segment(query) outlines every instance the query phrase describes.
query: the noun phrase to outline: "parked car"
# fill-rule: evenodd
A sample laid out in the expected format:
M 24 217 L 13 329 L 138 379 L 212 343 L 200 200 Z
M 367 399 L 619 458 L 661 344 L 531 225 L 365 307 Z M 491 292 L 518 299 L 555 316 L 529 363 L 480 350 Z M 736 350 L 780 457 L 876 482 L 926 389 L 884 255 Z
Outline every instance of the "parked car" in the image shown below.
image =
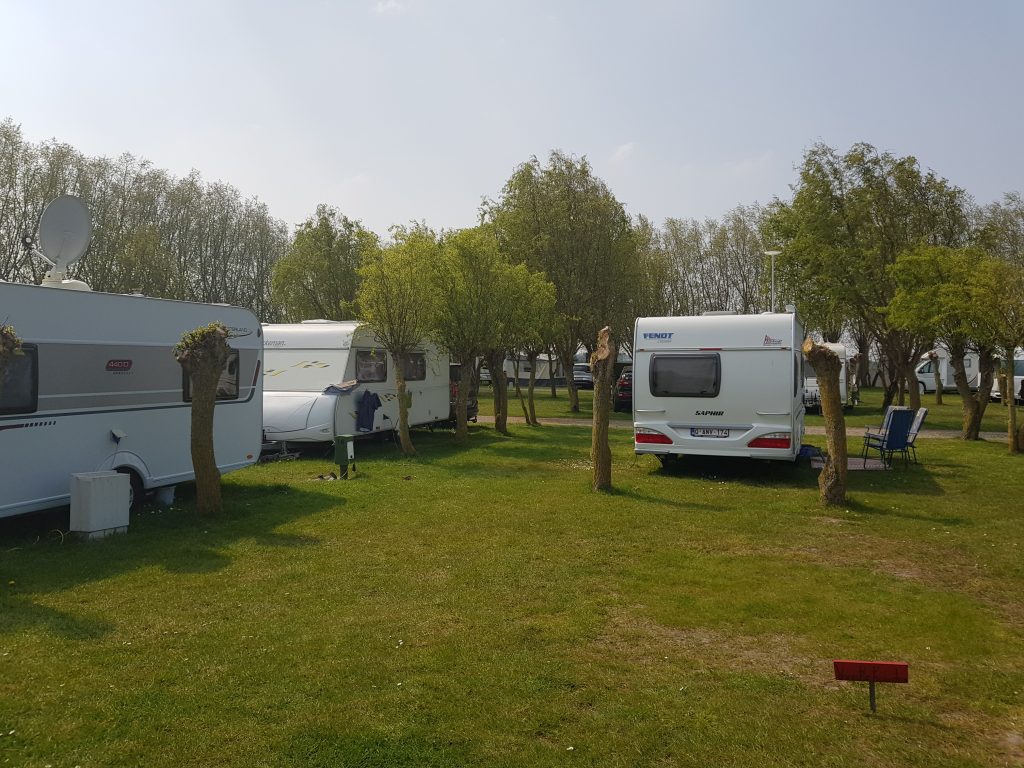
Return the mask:
M 616 382 L 614 389 L 613 402 L 613 410 L 617 412 L 622 411 L 632 411 L 632 366 L 626 366 L 622 371 Z
M 453 425 L 456 420 L 456 403 L 461 374 L 461 364 L 455 363 L 451 363 L 449 368 L 450 408 L 449 419 Z M 477 422 L 479 405 L 476 391 L 469 391 L 467 399 L 467 420 L 471 422 Z
M 577 389 L 594 389 L 594 384 L 593 377 L 589 365 L 585 363 L 573 364 L 573 379 Z

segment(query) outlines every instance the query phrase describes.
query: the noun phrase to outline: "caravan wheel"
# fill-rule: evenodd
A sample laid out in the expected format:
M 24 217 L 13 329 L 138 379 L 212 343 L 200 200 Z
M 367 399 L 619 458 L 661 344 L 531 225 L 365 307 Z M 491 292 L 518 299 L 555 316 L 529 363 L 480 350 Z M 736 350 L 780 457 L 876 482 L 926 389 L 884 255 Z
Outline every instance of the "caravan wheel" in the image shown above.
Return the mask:
M 145 489 L 141 478 L 136 471 L 129 468 L 118 468 L 117 472 L 128 475 L 130 484 L 130 510 L 134 512 L 140 508 L 145 499 Z

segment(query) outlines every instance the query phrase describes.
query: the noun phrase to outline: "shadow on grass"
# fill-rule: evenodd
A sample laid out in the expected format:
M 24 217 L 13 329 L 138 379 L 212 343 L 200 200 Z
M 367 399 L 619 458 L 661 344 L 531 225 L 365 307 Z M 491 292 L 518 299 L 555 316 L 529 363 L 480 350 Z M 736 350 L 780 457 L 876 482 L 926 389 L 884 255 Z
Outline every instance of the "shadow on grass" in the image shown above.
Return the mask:
M 885 508 L 859 500 L 855 497 L 848 497 L 843 509 L 869 516 L 897 518 L 934 524 L 939 524 L 947 526 L 954 526 L 971 525 L 971 519 L 959 516 L 933 515 L 904 511 L 900 509 L 891 507 Z
M 71 639 L 101 636 L 113 630 L 112 623 L 51 609 L 36 597 L 112 578 L 139 569 L 155 566 L 173 574 L 200 574 L 220 572 L 231 564 L 232 558 L 223 551 L 235 542 L 248 539 L 267 547 L 302 547 L 318 543 L 314 537 L 277 533 L 276 528 L 296 519 L 345 504 L 336 491 L 308 490 L 280 484 L 253 487 L 227 484 L 223 487 L 225 513 L 216 517 L 199 516 L 194 506 L 194 484 L 181 484 L 175 505 L 166 509 L 148 506 L 132 514 L 129 533 L 87 542 L 61 532 L 69 528 L 69 508 L 65 508 L 0 521 L 0 636 L 33 626 Z
M 658 462 L 651 467 L 651 474 L 733 482 L 748 486 L 760 486 L 806 488 L 815 484 L 817 480 L 817 472 L 811 469 L 805 460 L 794 463 L 745 458 L 729 458 L 694 455 L 685 455 L 663 467 Z
M 615 487 L 605 493 L 611 498 L 623 498 L 650 504 L 663 506 L 682 511 L 689 511 L 708 510 L 715 511 L 721 509 L 721 504 L 711 504 L 692 501 L 685 502 L 652 495 L 643 494 L 633 490 L 628 490 Z

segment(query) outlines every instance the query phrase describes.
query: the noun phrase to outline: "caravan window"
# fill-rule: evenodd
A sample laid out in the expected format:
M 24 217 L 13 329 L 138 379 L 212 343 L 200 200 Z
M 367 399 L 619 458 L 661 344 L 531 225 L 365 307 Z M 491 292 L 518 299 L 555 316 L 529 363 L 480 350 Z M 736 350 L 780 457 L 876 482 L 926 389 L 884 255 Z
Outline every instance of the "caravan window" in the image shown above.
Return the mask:
M 720 385 L 720 355 L 716 353 L 695 355 L 653 355 L 650 369 L 650 387 L 653 395 L 659 397 L 718 397 Z
M 406 355 L 403 361 L 403 370 L 405 381 L 426 381 L 426 359 L 424 353 L 411 353 Z
M 240 365 L 239 354 L 236 349 L 229 353 L 217 385 L 216 397 L 217 401 L 230 400 L 237 400 L 239 396 L 239 373 Z M 183 398 L 185 402 L 192 402 L 191 380 L 189 376 L 183 373 Z
M 12 414 L 31 413 L 37 410 L 38 394 L 38 361 L 36 344 L 22 344 L 20 352 L 9 359 L 0 382 L 0 414 Z
M 387 380 L 387 369 L 386 356 L 383 350 L 356 350 L 356 377 L 359 382 L 383 382 Z

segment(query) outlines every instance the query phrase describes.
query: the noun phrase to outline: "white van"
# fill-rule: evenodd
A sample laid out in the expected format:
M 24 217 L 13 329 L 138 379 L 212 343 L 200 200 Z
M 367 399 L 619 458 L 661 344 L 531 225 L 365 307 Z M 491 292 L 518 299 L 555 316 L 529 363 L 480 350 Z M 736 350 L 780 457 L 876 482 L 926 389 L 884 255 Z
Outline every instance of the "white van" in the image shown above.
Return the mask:
M 799 453 L 804 431 L 802 325 L 796 313 L 770 313 L 743 315 L 717 313 L 703 316 L 638 318 L 634 332 L 633 399 L 635 450 L 639 454 L 654 454 L 663 462 L 677 455 L 693 454 L 758 458 L 793 461 Z
M 265 443 L 315 443 L 332 441 L 336 435 L 382 432 L 399 428 L 399 410 L 396 381 L 391 356 L 368 326 L 357 321 L 310 320 L 292 324 L 264 324 L 265 359 L 263 413 Z M 411 399 L 409 410 L 409 426 L 427 425 L 449 419 L 449 356 L 425 341 L 405 362 L 404 374 Z M 366 393 L 376 394 L 381 407 L 369 411 L 362 422 L 359 417 L 359 407 Z
M 920 357 L 921 362 L 915 367 L 915 374 L 921 394 L 934 393 L 936 389 L 935 371 L 938 370 L 943 391 L 956 391 L 957 387 L 954 376 L 954 369 L 950 362 L 950 353 L 940 346 L 934 350 L 937 356 L 937 360 L 931 360 L 928 352 Z M 979 358 L 977 353 L 967 353 L 964 358 L 964 365 L 970 391 L 977 391 L 979 380 Z
M 191 402 L 188 381 L 171 351 L 185 333 L 219 320 L 231 329 L 231 354 L 221 379 L 215 411 L 214 444 L 217 466 L 223 474 L 255 463 L 260 455 L 262 333 L 256 317 L 250 311 L 236 307 L 93 292 L 83 288 L 51 287 L 0 282 L 0 319 L 12 325 L 23 342 L 21 354 L 12 359 L 0 387 L 0 518 L 68 504 L 72 474 L 111 470 L 128 473 L 134 499 L 147 490 L 194 479 L 190 446 Z

